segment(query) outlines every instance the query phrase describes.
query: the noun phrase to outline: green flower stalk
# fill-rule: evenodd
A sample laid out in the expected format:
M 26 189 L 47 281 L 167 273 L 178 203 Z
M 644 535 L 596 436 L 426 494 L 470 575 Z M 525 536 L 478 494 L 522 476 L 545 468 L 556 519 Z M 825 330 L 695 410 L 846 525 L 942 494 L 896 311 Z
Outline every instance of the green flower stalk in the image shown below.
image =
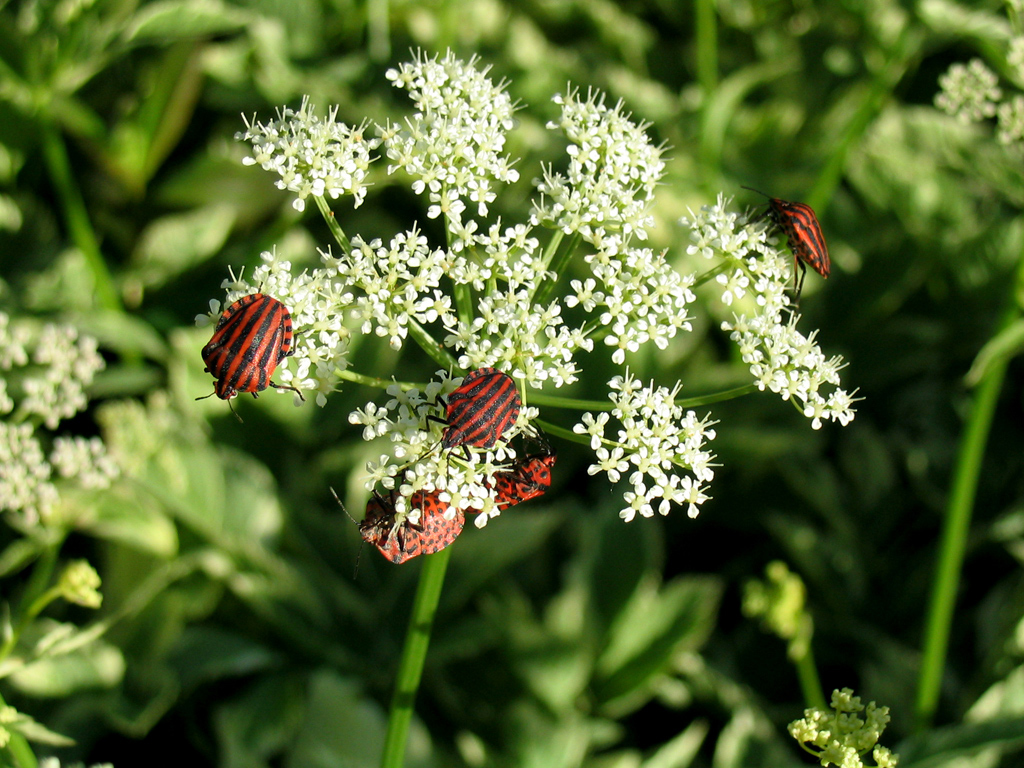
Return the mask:
M 820 708 L 824 706 L 824 700 L 814 660 L 811 642 L 814 630 L 813 619 L 806 609 L 806 588 L 801 578 L 780 561 L 772 561 L 766 568 L 766 581 L 753 580 L 745 584 L 743 598 L 743 612 L 747 617 L 760 619 L 765 630 L 787 642 L 787 654 L 796 666 L 805 700 L 809 704 Z

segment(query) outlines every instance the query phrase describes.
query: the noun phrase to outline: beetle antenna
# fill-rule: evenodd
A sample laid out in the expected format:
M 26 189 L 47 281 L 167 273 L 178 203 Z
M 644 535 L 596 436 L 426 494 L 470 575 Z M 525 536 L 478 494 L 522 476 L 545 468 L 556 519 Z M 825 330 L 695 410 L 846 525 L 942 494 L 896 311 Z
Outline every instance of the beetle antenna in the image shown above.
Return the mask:
M 759 190 L 749 186 L 741 185 L 741 188 L 751 191 L 753 191 L 769 199 L 772 199 L 772 196 Z

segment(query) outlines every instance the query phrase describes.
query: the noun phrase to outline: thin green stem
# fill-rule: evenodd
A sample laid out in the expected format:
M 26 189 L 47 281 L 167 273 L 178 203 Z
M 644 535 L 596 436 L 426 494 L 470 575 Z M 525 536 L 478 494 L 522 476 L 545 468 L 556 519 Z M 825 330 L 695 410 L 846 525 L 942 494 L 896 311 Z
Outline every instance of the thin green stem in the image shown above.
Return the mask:
M 530 400 L 532 405 L 538 405 L 547 407 L 597 411 L 609 411 L 617 407 L 611 400 L 595 401 L 567 398 L 539 393 L 531 393 Z M 691 408 L 737 398 L 759 390 L 756 384 L 751 383 L 720 392 L 689 398 L 674 399 L 674 404 L 682 408 Z
M 370 0 L 367 4 L 367 45 L 370 57 L 374 62 L 387 62 L 391 56 L 389 0 Z
M 402 768 L 415 699 L 421 679 L 433 624 L 442 589 L 451 551 L 450 547 L 424 557 L 418 588 L 415 598 L 390 709 L 388 726 L 381 764 L 382 768 Z
M 937 709 L 959 583 L 983 458 L 1007 364 L 1003 362 L 992 364 L 976 389 L 968 420 L 962 437 L 942 530 L 937 568 L 926 620 L 924 646 L 915 709 L 917 731 L 923 731 L 930 726 Z M 1004 313 L 999 329 L 1006 328 L 1020 316 L 1021 309 L 1016 300 L 1024 285 L 1024 257 L 1019 263 L 1009 310 Z
M 348 369 L 343 371 L 339 370 L 334 371 L 337 378 L 354 383 L 360 384 L 372 388 L 385 390 L 396 383 L 400 388 L 404 390 L 422 387 L 418 383 L 401 382 L 388 378 L 388 379 L 370 376 Z
M 809 641 L 806 645 L 806 651 L 794 659 L 800 685 L 804 700 L 808 707 L 826 710 L 826 702 L 814 659 L 811 643 Z
M 325 198 L 314 194 L 313 198 L 333 237 L 342 249 L 346 256 L 350 256 L 352 251 L 351 242 L 340 226 L 333 212 L 330 208 Z
M 455 358 L 441 344 L 437 342 L 421 324 L 415 320 L 410 318 L 408 327 L 411 336 L 427 354 L 444 369 L 449 371 L 456 370 L 460 368 Z
M 696 278 L 691 288 L 697 288 L 724 271 L 729 266 L 728 262 L 724 261 L 716 266 L 708 270 Z
M 82 195 L 75 182 L 63 138 L 58 128 L 51 120 L 44 118 L 41 122 L 42 144 L 48 172 L 57 191 L 70 236 L 84 257 L 93 279 L 93 287 L 98 304 L 103 309 L 121 312 L 123 308 L 111 274 L 101 252 L 96 234 L 89 217 Z
M 822 216 L 846 167 L 846 158 L 851 148 L 861 141 L 864 133 L 878 114 L 896 86 L 903 78 L 913 59 L 920 55 L 923 39 L 921 31 L 908 23 L 889 52 L 889 59 L 878 71 L 866 94 L 846 124 L 838 140 L 833 140 L 829 156 L 814 185 L 806 197 L 806 202 Z
M 34 565 L 20 604 L 27 607 L 20 611 L 20 615 L 0 649 L 0 661 L 6 659 L 17 644 L 24 630 L 56 595 L 51 595 L 54 589 L 50 586 L 60 547 L 64 537 L 61 535 L 58 540 L 47 545 Z
M 697 0 L 695 11 L 697 51 L 697 78 L 704 98 L 708 100 L 718 84 L 718 61 L 717 28 L 715 9 L 715 0 Z
M 579 245 L 582 239 L 579 233 L 574 233 L 564 249 L 557 249 L 562 240 L 562 233 L 559 229 L 554 235 L 551 242 L 545 252 L 544 257 L 546 266 L 545 271 L 553 271 L 556 277 L 552 279 L 548 278 L 538 287 L 532 298 L 533 304 L 538 305 L 546 301 L 554 289 L 559 276 L 563 274 L 569 261 Z
M 571 430 L 538 418 L 532 422 L 545 433 L 551 435 L 558 437 L 564 440 L 584 445 L 589 445 L 590 440 L 589 436 L 576 434 Z
M 544 271 L 548 270 L 551 263 L 560 246 L 565 234 L 563 230 L 559 228 L 554 230 L 542 256 L 541 266 Z

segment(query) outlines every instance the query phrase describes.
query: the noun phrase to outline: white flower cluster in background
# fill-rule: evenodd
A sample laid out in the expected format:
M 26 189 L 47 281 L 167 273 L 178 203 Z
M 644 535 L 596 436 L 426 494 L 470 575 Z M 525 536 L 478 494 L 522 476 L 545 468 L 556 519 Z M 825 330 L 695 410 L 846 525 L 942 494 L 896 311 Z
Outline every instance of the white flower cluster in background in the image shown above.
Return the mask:
M 940 89 L 935 98 L 935 107 L 965 123 L 975 123 L 997 117 L 997 139 L 1004 144 L 1019 142 L 1024 138 L 1024 95 L 1017 93 L 1005 98 L 997 75 L 981 59 L 975 58 L 966 64 L 958 63 L 952 65 L 947 72 L 940 76 L 938 81 Z M 1018 82 L 1024 81 L 1024 36 L 1011 38 L 1007 51 L 1007 65 L 1015 72 Z
M 281 177 L 276 183 L 279 189 L 297 193 L 293 206 L 300 211 L 304 210 L 306 200 L 311 196 L 337 198 L 348 193 L 355 198 L 354 206 L 358 207 L 365 197 L 370 154 L 379 144 L 379 140 L 364 138 L 365 125 L 351 127 L 336 121 L 337 108 L 332 108 L 325 119 L 318 117 L 308 98 L 304 98 L 298 111 L 286 107 L 278 111 L 278 119 L 263 123 L 246 120 L 246 131 L 236 134 L 236 139 L 252 144 L 252 155 L 243 159 L 245 165 L 259 165 L 265 170 L 275 172 Z
M 747 218 L 727 207 L 731 201 L 720 195 L 715 205 L 705 207 L 682 223 L 690 229 L 693 242 L 687 253 L 725 260 L 725 270 L 716 277 L 723 290 L 722 301 L 728 305 L 737 305 L 734 319 L 721 324 L 739 347 L 743 361 L 747 363 L 759 389 L 771 391 L 795 403 L 817 430 L 826 418 L 847 425 L 854 417 L 855 396 L 841 388 L 839 372 L 846 365 L 840 356 L 827 357 L 815 341 L 817 330 L 806 336 L 796 328 L 799 317 L 790 307 L 787 287 L 792 280 L 792 258 L 769 243 L 764 225 L 748 222 Z
M 29 528 L 48 518 L 50 512 L 59 499 L 59 494 L 51 482 L 52 468 L 46 460 L 44 451 L 31 424 L 12 425 L 0 420 L 0 508 L 17 515 L 17 521 L 25 528 Z
M 692 519 L 698 515 L 700 505 L 709 499 L 705 491 L 715 475 L 711 463 L 714 457 L 705 447 L 705 442 L 714 439 L 713 423 L 707 416 L 700 420 L 692 410 L 685 411 L 674 403 L 681 385 L 672 390 L 652 384 L 645 386 L 627 371 L 625 375 L 615 377 L 610 383 L 609 397 L 615 406 L 610 412 L 586 413 L 573 430 L 578 434 L 588 435 L 598 461 L 587 469 L 591 476 L 603 471 L 614 484 L 624 475 L 632 489 L 623 495 L 627 506 L 620 511 L 620 517 L 628 522 L 636 516 L 651 517 L 656 512 L 667 516 L 673 504 L 684 506 Z M 610 417 L 614 417 L 619 426 L 614 439 L 605 436 Z
M 75 415 L 87 406 L 86 389 L 104 364 L 93 338 L 80 335 L 70 326 L 12 321 L 7 314 L 0 312 L 0 412 L 9 418 L 0 422 L 0 508 L 14 515 L 14 522 L 24 529 L 47 521 L 50 513 L 61 497 L 53 481 L 55 468 L 60 477 L 82 488 L 105 489 L 120 475 L 120 469 L 107 453 L 104 443 L 98 438 L 56 437 L 48 457 L 45 446 L 51 439 L 36 432 L 40 425 L 54 431 L 64 419 Z
M 75 329 L 69 326 L 48 324 L 38 327 L 23 323 L 13 324 L 5 313 L 0 313 L 0 413 L 10 413 L 16 407 L 11 395 L 11 384 L 16 384 L 20 392 L 16 416 L 17 420 L 39 417 L 48 429 L 55 429 L 61 420 L 72 417 L 86 406 L 85 389 L 91 384 L 96 373 L 105 366 L 95 341 L 90 337 L 80 337 Z

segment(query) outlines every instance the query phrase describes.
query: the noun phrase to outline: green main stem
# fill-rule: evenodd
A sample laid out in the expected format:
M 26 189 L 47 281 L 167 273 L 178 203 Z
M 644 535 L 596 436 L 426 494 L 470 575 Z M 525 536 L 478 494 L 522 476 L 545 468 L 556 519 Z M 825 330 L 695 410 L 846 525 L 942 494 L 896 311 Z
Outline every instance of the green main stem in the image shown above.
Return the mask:
M 382 768 L 403 768 L 404 758 L 413 712 L 413 707 L 421 679 L 434 620 L 442 589 L 451 551 L 449 547 L 435 554 L 424 556 L 423 563 L 390 708 L 388 727 L 381 764 Z
M 926 621 L 924 646 L 915 709 L 917 732 L 930 727 L 937 709 L 959 583 L 983 458 L 1007 364 L 1003 361 L 992 365 L 978 385 L 958 453 L 957 463 L 947 506 L 941 538 L 938 563 Z M 999 330 L 1004 329 L 1020 317 L 1022 309 L 1016 301 L 1024 284 L 1024 258 L 1022 256 L 1011 295 L 1011 306 L 1002 319 Z

